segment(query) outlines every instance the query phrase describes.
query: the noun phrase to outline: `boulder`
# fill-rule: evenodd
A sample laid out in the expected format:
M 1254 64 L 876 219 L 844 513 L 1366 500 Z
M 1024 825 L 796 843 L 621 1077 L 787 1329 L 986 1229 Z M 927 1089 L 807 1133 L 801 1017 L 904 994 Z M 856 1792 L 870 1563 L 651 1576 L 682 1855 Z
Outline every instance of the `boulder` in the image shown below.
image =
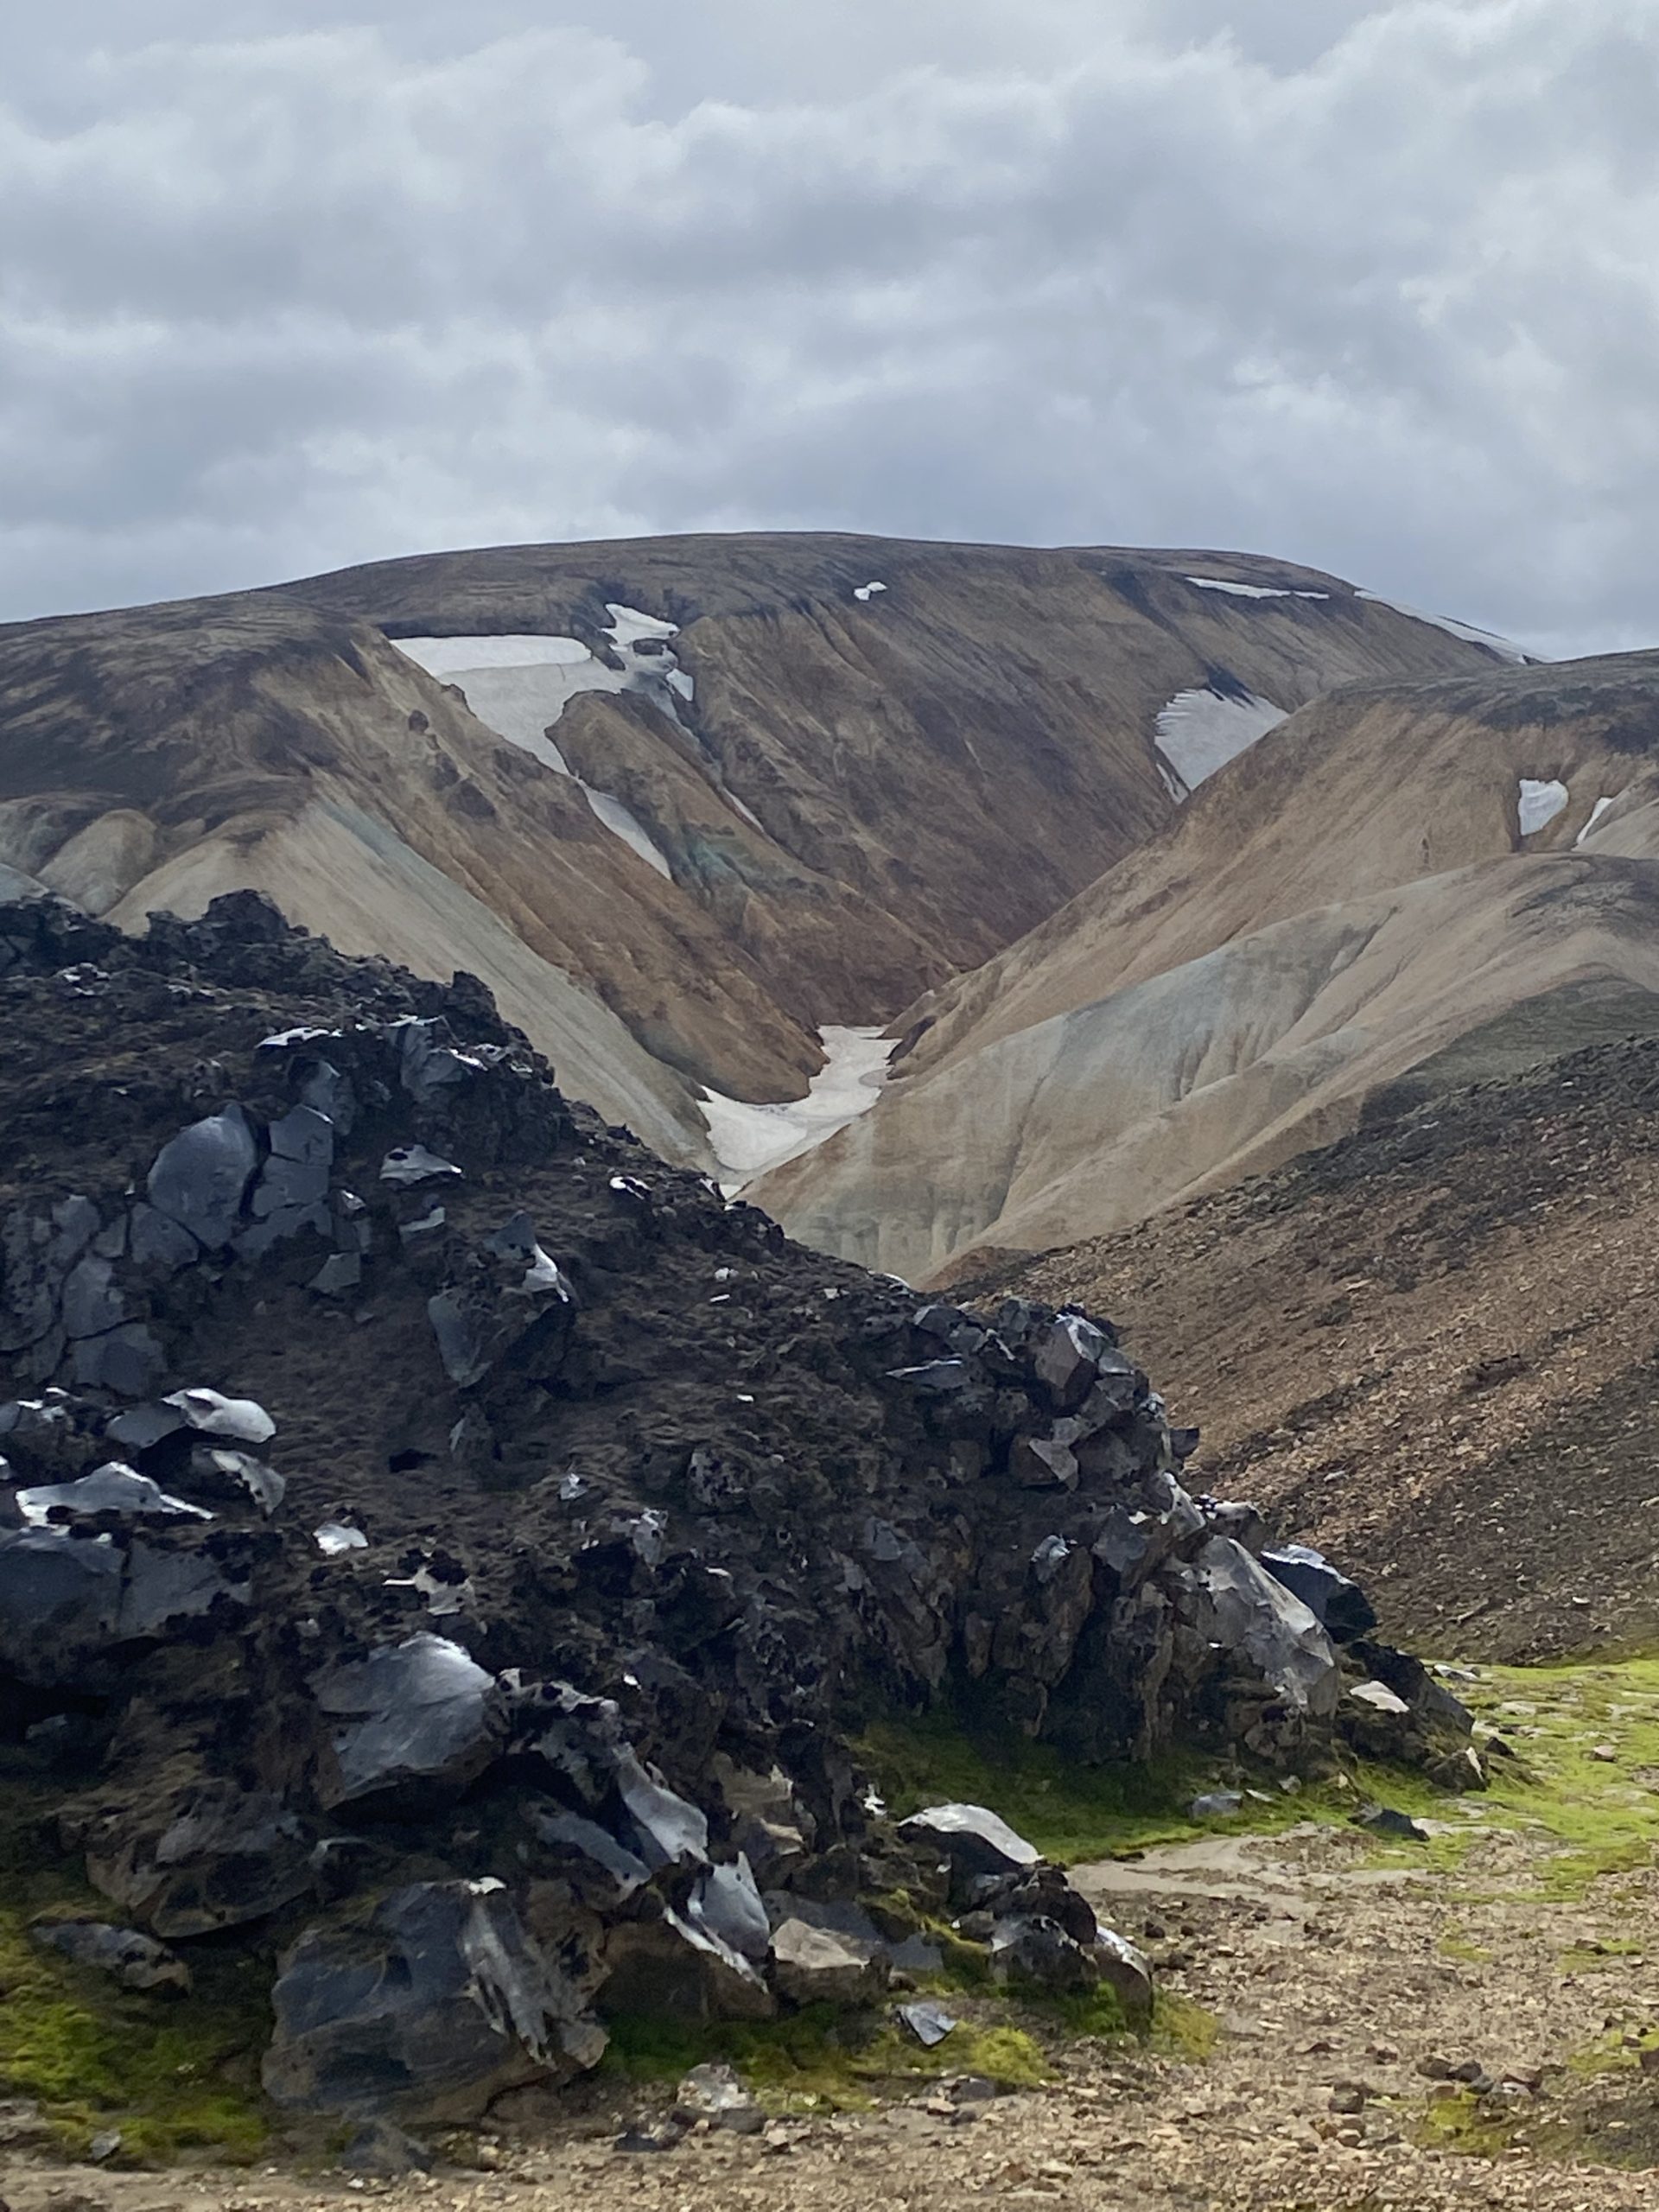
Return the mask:
M 146 1993 L 160 1991 L 185 1993 L 192 1988 L 192 1975 L 183 1961 L 165 1945 L 138 1931 L 90 1921 L 37 1922 L 29 1932 L 38 1946 L 55 1951 L 78 1963 L 115 1976 L 126 1988 Z
M 1205 1600 L 1201 1613 L 1205 1630 L 1224 1649 L 1248 1662 L 1294 1713 L 1325 1719 L 1335 1714 L 1340 1694 L 1340 1675 L 1332 1641 L 1313 1611 L 1233 1539 L 1213 1536 L 1202 1547 L 1197 1560 L 1197 1583 Z
M 886 1950 L 853 1936 L 812 1925 L 800 1917 L 786 1918 L 772 1936 L 772 1980 L 779 1993 L 798 2005 L 827 2004 L 852 2007 L 876 2001 L 887 1984 L 889 1970 Z
M 1114 1990 L 1128 2025 L 1138 2033 L 1144 2033 L 1152 2024 L 1154 2005 L 1154 1986 L 1150 1963 L 1138 1948 L 1116 1931 L 1103 1927 L 1099 1929 L 1091 1951 L 1102 1980 Z
M 195 1776 L 172 1782 L 169 1764 L 155 1795 L 101 1810 L 73 1831 L 86 1847 L 88 1879 L 160 1938 L 185 1939 L 263 1920 L 311 1889 L 311 1834 L 301 1818 L 269 1789 L 241 1788 L 227 1778 Z
M 1039 1864 L 1041 1854 L 990 1809 L 957 1802 L 925 1808 L 901 1823 L 900 1834 L 950 1867 L 953 1897 L 965 1898 L 973 1882 L 987 1876 L 1004 1877 L 1026 1872 Z
M 767 2018 L 777 2010 L 772 1991 L 754 1963 L 716 1936 L 659 1901 L 646 1899 L 641 1917 L 613 1923 L 606 1932 L 603 1957 L 606 1977 L 601 1996 L 607 2015 L 650 2014 L 701 2022 L 723 2018 Z
M 1080 1943 L 1057 1922 L 1039 1914 L 1011 1916 L 996 1923 L 991 1938 L 991 1968 L 995 1979 L 1005 1986 L 1027 1985 L 1053 1994 L 1084 1993 L 1097 1986 L 1102 1973 L 1090 1946 Z
M 678 2082 L 672 2118 L 688 2127 L 701 2122 L 741 2135 L 755 2135 L 764 2129 L 767 2115 L 729 2065 L 712 2062 L 693 2069 Z
M 321 1780 L 321 1802 L 332 1807 L 411 1783 L 461 1787 L 484 1771 L 498 1753 L 505 1734 L 505 1707 L 493 1677 L 458 1645 L 429 1631 L 420 1631 L 398 1644 L 380 1647 L 364 1659 L 322 1670 L 310 1679 L 320 1711 L 340 1722 L 332 1738 L 334 1772 Z
M 109 1462 L 73 1482 L 18 1491 L 16 1500 L 27 1524 L 41 1527 L 111 1514 L 124 1521 L 149 1516 L 210 1521 L 211 1512 L 164 1492 L 156 1482 L 118 1462 Z
M 146 1187 L 150 1205 L 211 1250 L 229 1245 L 240 1216 L 244 1197 L 258 1162 L 257 1147 L 247 1116 L 239 1104 L 231 1103 L 218 1113 L 188 1127 L 162 1147 L 149 1171 Z
M 503 1885 L 486 1880 L 412 1884 L 391 1894 L 361 1924 L 308 1929 L 286 1957 L 272 1993 L 276 2027 L 262 2069 L 266 2094 L 286 2110 L 348 2115 L 386 2113 L 404 2120 L 455 2121 L 477 2118 L 500 2091 L 538 2079 L 568 2080 L 597 2063 L 607 2039 L 588 2010 L 586 1981 L 546 1955 L 524 1929 Z
M 1363 1590 L 1313 1548 L 1294 1543 L 1262 1551 L 1262 1563 L 1272 1575 L 1300 1599 L 1338 1643 L 1346 1643 L 1368 1634 L 1376 1624 L 1376 1611 Z

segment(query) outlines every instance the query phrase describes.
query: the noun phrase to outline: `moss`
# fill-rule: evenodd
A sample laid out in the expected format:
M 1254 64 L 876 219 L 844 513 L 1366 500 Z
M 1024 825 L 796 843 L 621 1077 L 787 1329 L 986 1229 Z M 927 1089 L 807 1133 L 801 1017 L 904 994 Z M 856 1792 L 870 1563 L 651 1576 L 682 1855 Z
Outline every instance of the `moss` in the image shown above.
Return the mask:
M 1353 1760 L 1338 1774 L 1287 1792 L 1269 1772 L 1253 1790 L 1246 1782 L 1236 1815 L 1195 1822 L 1187 1809 L 1195 1796 L 1240 1785 L 1239 1777 L 1194 1755 L 1171 1755 L 1146 1764 L 1124 1761 L 1094 1767 L 1076 1763 L 1052 1745 L 978 1738 L 946 1713 L 887 1718 L 868 1725 L 853 1747 L 874 1776 L 897 1818 L 942 1799 L 982 1803 L 996 1812 L 1048 1858 L 1065 1866 L 1126 1854 L 1200 1835 L 1272 1834 L 1306 1821 L 1344 1827 L 1362 1804 L 1377 1799 L 1415 1817 L 1445 1815 L 1448 1797 L 1419 1772 Z M 1375 1844 L 1378 1857 L 1451 1870 L 1461 1862 L 1468 1840 L 1457 1834 L 1424 1844 Z
M 1509 2114 L 1487 2108 L 1471 2093 L 1465 2092 L 1455 2096 L 1438 2098 L 1428 2105 L 1419 2133 L 1427 2146 L 1477 2158 L 1491 2158 L 1500 2156 L 1513 2139 L 1514 2122 Z
M 1585 1973 L 1618 1967 L 1631 1959 L 1643 1955 L 1643 1947 L 1633 1942 L 1600 1941 L 1591 1946 L 1569 1946 L 1558 1955 L 1558 1965 L 1562 1973 Z
M 1155 1996 L 1150 2042 L 1153 2049 L 1168 2056 L 1201 2063 L 1211 2059 L 1219 2038 L 1221 2024 L 1218 2018 L 1194 2002 L 1160 1990 Z
M 69 2155 L 83 2152 L 93 2134 L 113 2130 L 123 2137 L 119 2164 L 160 2164 L 196 2151 L 230 2161 L 251 2160 L 264 2145 L 267 2126 L 257 2085 L 257 2056 L 268 2034 L 267 1969 L 245 1955 L 210 1950 L 192 1956 L 196 1988 L 189 1997 L 126 1992 L 112 1979 L 34 1943 L 28 1929 L 37 1916 L 111 1916 L 111 1905 L 83 1885 L 77 1864 L 50 1846 L 46 1818 L 51 1801 L 37 1786 L 0 1777 L 0 2094 L 36 2100 Z
M 1458 1961 L 1476 1965 L 1490 1964 L 1493 1955 L 1491 1952 L 1452 1931 L 1447 1931 L 1440 1937 L 1437 1948 L 1441 1955 Z
M 1090 1993 L 1048 1997 L 1041 2001 L 1041 2009 L 1049 2011 L 1071 2036 L 1120 2039 L 1130 2032 L 1116 1993 L 1104 1984 Z
M 1643 2031 L 1634 2043 L 1627 2041 L 1624 2029 L 1614 2026 L 1586 2047 L 1569 2056 L 1568 2066 L 1574 2074 L 1586 2077 L 1638 2069 L 1642 2052 L 1659 2050 L 1659 2028 Z
M 1024 1741 L 982 1743 L 944 1714 L 884 1719 L 869 1725 L 853 1748 L 877 1780 L 896 1818 L 902 1818 L 928 1803 L 948 1800 L 987 1804 L 1051 1859 L 1064 1863 L 1117 1853 L 1188 1836 L 1194 1827 L 1183 1806 L 1206 1784 L 1205 1772 L 1196 1761 L 1174 1759 L 1090 1767 L 1069 1760 L 1052 1746 Z
M 1480 1715 L 1501 1731 L 1515 1726 L 1516 1758 L 1490 1760 L 1491 1787 L 1484 1802 L 1489 1818 L 1553 1840 L 1556 1852 L 1540 1872 L 1533 1893 L 1556 1902 L 1579 1898 L 1592 1881 L 1651 1866 L 1655 1854 L 1654 1794 L 1643 1777 L 1659 1770 L 1659 1660 L 1649 1656 L 1592 1665 L 1486 1669 L 1465 1694 Z M 1604 1745 L 1615 1750 L 1611 1761 L 1595 1757 Z M 1504 1713 L 1504 1705 L 1524 1707 L 1523 1713 Z
M 761 2101 L 776 2109 L 863 2109 L 879 2093 L 957 2074 L 981 2074 L 1006 2088 L 1033 2088 L 1049 2077 L 1049 2063 L 1034 2035 L 1005 2019 L 964 2020 L 932 2050 L 926 2050 L 890 2019 L 871 2013 L 846 2015 L 827 2006 L 811 2006 L 771 2021 L 672 2024 L 647 2017 L 613 2019 L 605 2069 L 637 2082 L 672 2083 L 696 2064 L 719 2059 L 733 2064 Z

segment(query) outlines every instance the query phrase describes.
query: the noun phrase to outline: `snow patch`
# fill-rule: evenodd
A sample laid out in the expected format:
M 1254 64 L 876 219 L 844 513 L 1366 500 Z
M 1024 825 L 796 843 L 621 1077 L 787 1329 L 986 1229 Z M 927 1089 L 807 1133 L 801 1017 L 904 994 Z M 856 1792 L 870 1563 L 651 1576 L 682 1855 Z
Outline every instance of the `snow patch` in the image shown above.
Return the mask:
M 677 626 L 618 602 L 607 602 L 607 610 L 613 619 L 606 632 L 619 650 L 632 646 L 645 639 L 664 643 L 679 633 Z
M 585 784 L 582 786 L 597 818 L 664 879 L 672 880 L 671 866 L 666 857 L 633 813 L 615 796 Z
M 875 1103 L 898 1040 L 885 1038 L 880 1027 L 830 1026 L 819 1029 L 827 1062 L 803 1099 L 753 1105 L 709 1090 L 699 1103 L 721 1173 L 721 1188 L 730 1196 L 762 1172 L 817 1147 Z
M 1390 608 L 1395 613 L 1435 627 L 1453 637 L 1484 646 L 1499 658 L 1516 665 L 1534 664 L 1538 658 L 1507 639 L 1452 619 L 1414 609 L 1370 591 L 1359 590 L 1356 595 L 1360 599 Z
M 1287 718 L 1287 711 L 1271 701 L 1245 691 L 1230 696 L 1210 688 L 1185 690 L 1173 698 L 1157 716 L 1157 738 L 1160 751 L 1183 787 L 1178 792 L 1165 777 L 1173 796 L 1183 799 L 1205 779 L 1253 745 L 1262 735 Z
M 1520 832 L 1523 838 L 1538 833 L 1557 817 L 1569 804 L 1569 793 L 1566 784 L 1555 779 L 1541 780 L 1522 778 L 1519 781 L 1518 809 Z
M 672 880 L 669 860 L 624 802 L 574 776 L 561 749 L 549 734 L 571 699 L 585 690 L 644 695 L 678 725 L 677 697 L 692 698 L 694 688 L 666 642 L 677 634 L 677 626 L 617 603 L 607 603 L 613 621 L 606 630 L 625 666 L 613 670 L 575 638 L 537 634 L 404 639 L 391 641 L 429 674 L 458 686 L 476 719 L 558 774 L 572 778 L 584 791 L 597 818 L 661 876 Z
M 1182 579 L 1194 587 L 1250 599 L 1296 598 L 1305 600 L 1328 601 L 1333 594 L 1318 590 L 1268 587 L 1229 580 L 1187 575 Z
M 854 588 L 853 595 L 856 601 L 867 603 L 876 594 L 886 593 L 888 588 L 884 582 L 873 581 L 864 585 Z
M 1589 817 L 1574 840 L 1575 847 L 1584 845 L 1604 814 L 1616 804 L 1616 798 L 1605 796 L 1597 798 Z

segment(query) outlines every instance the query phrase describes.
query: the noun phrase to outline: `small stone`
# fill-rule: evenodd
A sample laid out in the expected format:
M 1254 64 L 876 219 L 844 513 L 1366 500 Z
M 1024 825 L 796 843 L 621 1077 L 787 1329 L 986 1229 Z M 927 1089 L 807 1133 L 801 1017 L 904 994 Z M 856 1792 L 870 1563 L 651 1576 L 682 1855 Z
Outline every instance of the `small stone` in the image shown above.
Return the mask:
M 671 2122 L 656 2127 L 640 2124 L 632 2125 L 615 2139 L 614 2148 L 618 2152 L 631 2155 L 647 2155 L 670 2152 L 677 2148 L 689 2131 L 685 2126 Z
M 1244 1801 L 1243 1792 L 1226 1790 L 1204 1793 L 1191 1801 L 1187 1808 L 1190 1817 L 1198 1821 L 1211 1821 L 1232 1817 L 1241 1810 Z
M 745 2137 L 758 2134 L 764 2129 L 767 2115 L 746 2088 L 733 2068 L 722 2063 L 706 2063 L 692 2069 L 678 2084 L 673 2119 L 689 2126 L 701 2121 Z
M 965 2075 L 952 2078 L 944 2084 L 948 2094 L 957 2104 L 976 2104 L 995 2101 L 1000 2094 L 998 2085 L 988 2077 L 976 2075 Z
M 1363 1808 L 1352 1816 L 1352 1823 L 1376 1834 L 1395 1839 L 1424 1841 L 1430 1840 L 1429 1830 L 1408 1815 L 1394 1808 L 1374 1803 Z
M 938 2005 L 925 2000 L 899 2005 L 896 2010 L 896 2016 L 907 2031 L 925 2048 L 934 2049 L 945 2039 L 959 2024 L 957 2018 Z

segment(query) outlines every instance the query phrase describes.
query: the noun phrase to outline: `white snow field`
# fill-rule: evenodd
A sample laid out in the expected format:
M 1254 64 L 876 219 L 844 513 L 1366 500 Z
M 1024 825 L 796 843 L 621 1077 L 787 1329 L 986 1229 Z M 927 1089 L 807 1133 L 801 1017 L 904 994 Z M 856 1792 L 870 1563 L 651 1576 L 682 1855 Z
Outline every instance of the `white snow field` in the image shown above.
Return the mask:
M 1171 699 L 1157 717 L 1158 746 L 1182 787 L 1178 790 L 1166 773 L 1164 779 L 1172 797 L 1181 800 L 1207 778 L 1287 717 L 1287 711 L 1270 701 L 1251 693 L 1229 696 L 1208 688 L 1185 690 Z
M 1529 653 L 1510 639 L 1449 618 L 1423 612 L 1394 601 L 1382 594 L 1361 589 L 1355 594 L 1360 599 L 1386 607 L 1406 618 L 1430 625 L 1456 638 L 1484 646 L 1501 658 L 1517 665 L 1525 665 L 1535 662 L 1539 657 Z
M 1333 594 L 1319 590 L 1268 587 L 1233 581 L 1186 575 L 1182 580 L 1197 588 L 1254 600 L 1285 598 L 1319 601 L 1329 601 Z
M 868 603 L 877 594 L 886 593 L 888 588 L 887 583 L 878 581 L 873 581 L 864 585 L 854 588 L 853 595 L 856 601 Z
M 625 666 L 613 670 L 574 637 L 539 634 L 408 638 L 391 641 L 429 675 L 458 686 L 480 721 L 562 776 L 573 773 L 558 746 L 546 734 L 573 697 L 584 691 L 632 692 L 646 697 L 677 724 L 677 700 L 694 696 L 693 681 L 679 668 L 671 641 L 677 626 L 618 603 L 607 602 L 612 621 L 606 630 Z M 669 861 L 644 826 L 620 798 L 573 777 L 585 791 L 596 817 L 660 875 L 672 879 Z
M 1598 798 L 1594 803 L 1590 815 L 1574 840 L 1575 846 L 1582 846 L 1589 837 L 1604 814 L 1617 803 L 1614 797 L 1603 796 Z
M 1524 837 L 1536 834 L 1557 817 L 1569 804 L 1569 793 L 1566 785 L 1556 779 L 1519 779 L 1518 810 L 1520 834 Z
M 699 1103 L 721 1175 L 721 1186 L 729 1196 L 764 1171 L 813 1149 L 875 1104 L 898 1040 L 885 1038 L 880 1027 L 829 1026 L 818 1031 L 828 1060 L 803 1099 L 759 1104 L 734 1100 L 710 1090 Z

